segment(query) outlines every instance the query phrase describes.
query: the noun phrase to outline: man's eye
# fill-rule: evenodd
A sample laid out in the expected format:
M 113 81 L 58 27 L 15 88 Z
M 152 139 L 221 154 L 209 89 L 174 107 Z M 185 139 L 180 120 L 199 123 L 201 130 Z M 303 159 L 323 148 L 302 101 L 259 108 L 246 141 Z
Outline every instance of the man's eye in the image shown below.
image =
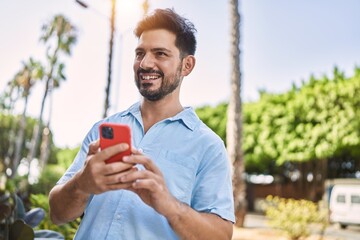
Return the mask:
M 163 52 L 157 52 L 156 55 L 159 56 L 165 56 L 167 55 Z
M 135 56 L 136 56 L 137 59 L 139 59 L 143 57 L 145 55 L 141 52 L 136 52 Z

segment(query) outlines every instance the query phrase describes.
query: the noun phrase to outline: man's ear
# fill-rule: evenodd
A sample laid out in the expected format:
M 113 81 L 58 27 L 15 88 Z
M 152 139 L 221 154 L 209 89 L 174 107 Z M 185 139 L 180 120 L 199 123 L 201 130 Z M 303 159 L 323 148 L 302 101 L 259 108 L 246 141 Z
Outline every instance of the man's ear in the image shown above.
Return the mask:
M 189 75 L 192 71 L 195 65 L 196 60 L 194 56 L 193 55 L 189 55 L 185 57 L 184 56 L 182 63 L 182 75 L 185 76 Z

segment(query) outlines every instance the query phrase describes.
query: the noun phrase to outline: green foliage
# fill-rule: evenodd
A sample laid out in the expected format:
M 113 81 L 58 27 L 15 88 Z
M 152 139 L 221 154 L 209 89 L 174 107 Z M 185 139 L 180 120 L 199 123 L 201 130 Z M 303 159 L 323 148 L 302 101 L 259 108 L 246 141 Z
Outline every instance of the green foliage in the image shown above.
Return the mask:
M 265 206 L 264 206 L 266 215 L 269 225 L 274 228 L 284 230 L 291 238 L 295 240 L 301 237 L 306 237 L 310 234 L 310 230 L 312 226 L 316 225 L 320 227 L 320 231 L 323 233 L 328 223 L 327 209 L 318 204 L 307 200 L 302 200 L 288 199 L 276 197 L 269 195 L 266 199 Z
M 244 152 L 247 168 L 257 169 L 261 171 L 268 168 L 273 161 L 279 166 L 288 161 L 306 161 L 314 159 L 320 159 L 347 154 L 354 157 L 360 157 L 360 79 L 359 74 L 347 78 L 335 67 L 332 80 L 324 75 L 320 80 L 312 76 L 308 83 L 303 83 L 302 87 L 295 87 L 285 94 L 276 94 L 262 93 L 259 102 L 245 104 L 243 110 Z M 356 67 L 355 72 L 360 71 Z
M 10 129 L 16 124 L 14 124 L 16 121 L 16 117 L 11 115 L 3 114 L 0 113 L 0 133 L 1 131 L 0 138 L 0 164 L 3 164 L 5 169 L 5 164 L 4 162 L 8 152 L 9 146 L 10 148 L 10 144 L 9 140 L 10 138 L 9 132 L 10 134 Z
M 58 180 L 59 180 L 66 170 L 71 164 L 75 157 L 80 147 L 76 147 L 78 148 L 70 149 L 71 148 L 59 149 L 56 153 L 56 157 L 55 155 L 56 163 L 54 164 L 47 164 L 41 173 L 39 180 L 37 183 L 30 186 L 31 192 L 35 194 L 42 193 L 48 195 L 50 191 L 55 185 Z
M 43 194 L 39 194 L 35 195 L 31 195 L 30 198 L 31 203 L 33 208 L 39 207 L 44 209 L 46 213 L 46 215 L 44 219 L 36 228 L 37 229 L 46 229 L 55 231 L 61 233 L 65 238 L 66 239 L 73 239 L 73 238 L 80 223 L 80 218 L 77 219 L 69 223 L 59 226 L 56 225 L 51 222 L 49 214 L 49 211 L 48 196 Z
M 30 240 L 34 239 L 34 232 L 32 228 L 23 221 L 20 217 L 21 216 L 20 211 L 21 208 L 17 199 L 15 191 L 15 184 L 13 180 L 6 178 L 5 174 L 0 172 L 0 239 L 19 239 Z
M 30 191 L 35 194 L 42 193 L 48 195 L 50 191 L 55 185 L 56 183 L 61 177 L 65 171 L 61 166 L 53 164 L 48 164 L 43 170 L 41 174 L 38 182 L 30 186 Z
M 26 196 L 31 192 L 47 194 L 69 166 L 75 155 L 76 150 L 70 149 L 66 149 L 62 151 L 55 147 L 52 141 L 52 134 L 47 138 L 41 139 L 42 128 L 45 126 L 42 118 L 45 105 L 45 101 L 52 92 L 48 90 L 59 87 L 61 81 L 65 80 L 65 64 L 60 60 L 61 55 L 65 55 L 70 56 L 72 48 L 76 42 L 77 35 L 75 27 L 62 15 L 55 15 L 51 22 L 43 26 L 43 33 L 40 40 L 43 41 L 47 50 L 46 55 L 47 62 L 45 67 L 39 62 L 31 58 L 26 62 L 23 63 L 21 68 L 8 83 L 4 92 L 0 93 L 0 195 L 0 200 L 8 199 L 3 210 L 12 210 L 11 199 L 9 194 L 3 190 L 3 180 L 9 182 L 8 178 L 17 183 L 17 191 L 22 192 Z M 28 162 L 35 158 L 40 159 L 40 166 L 43 167 L 39 181 L 33 186 L 29 185 L 28 176 L 16 176 L 15 174 L 21 159 L 27 156 Z M 45 89 L 43 98 L 41 102 L 41 110 L 37 121 L 27 115 L 28 98 L 31 94 L 31 88 L 36 83 L 35 80 L 45 80 Z M 64 235 L 68 239 L 72 238 L 78 225 L 79 220 L 59 228 Z M 48 213 L 48 201 L 45 195 L 32 195 L 32 202 L 34 206 L 38 206 L 44 208 Z M 49 160 L 47 154 L 41 154 L 39 141 L 42 141 L 47 151 L 50 149 Z M 22 105 L 22 115 L 13 115 L 18 109 L 19 100 L 23 100 Z M 57 227 L 51 226 L 51 228 L 45 226 L 46 222 L 38 228 L 57 230 Z M 39 126 L 38 134 L 34 134 L 34 125 Z M 21 223 L 15 226 L 23 228 Z M 15 188 L 12 188 L 13 194 L 15 193 Z
M 14 142 L 10 140 L 12 140 L 11 134 L 17 132 L 19 128 L 19 124 L 18 124 L 20 117 L 19 115 L 11 115 L 0 112 L 0 133 L 1 131 L 0 138 L 0 170 L 2 169 L 1 165 L 5 168 L 9 166 L 9 162 L 4 161 L 8 156 L 11 160 L 15 151 L 9 151 L 9 149 L 14 148 Z M 32 132 L 36 122 L 34 118 L 27 117 L 26 120 L 25 139 L 30 139 L 32 135 Z M 25 146 L 25 141 L 22 146 L 22 153 L 21 151 L 22 156 L 26 156 L 28 150 Z
M 273 94 L 262 91 L 258 101 L 243 104 L 243 131 L 242 144 L 244 155 L 246 172 L 274 173 L 274 169 L 288 161 L 305 161 L 323 159 L 333 157 L 348 156 L 355 159 L 360 159 L 360 68 L 356 67 L 353 76 L 348 78 L 335 66 L 332 79 L 326 76 L 319 78 L 311 76 L 308 82 L 303 82 L 301 86 L 294 86 L 288 92 L 280 94 Z M 223 103 L 214 107 L 206 106 L 196 109 L 198 116 L 226 142 L 226 126 L 227 104 Z
M 76 155 L 80 149 L 80 145 L 79 147 L 73 148 L 67 148 L 59 150 L 56 155 L 57 163 L 60 166 L 64 169 L 64 173 L 66 169 L 69 168 L 73 161 Z
M 227 103 L 222 103 L 214 107 L 209 106 L 205 106 L 198 108 L 195 110 L 201 120 L 210 128 L 219 135 L 224 142 L 226 142 L 226 134 L 227 112 Z

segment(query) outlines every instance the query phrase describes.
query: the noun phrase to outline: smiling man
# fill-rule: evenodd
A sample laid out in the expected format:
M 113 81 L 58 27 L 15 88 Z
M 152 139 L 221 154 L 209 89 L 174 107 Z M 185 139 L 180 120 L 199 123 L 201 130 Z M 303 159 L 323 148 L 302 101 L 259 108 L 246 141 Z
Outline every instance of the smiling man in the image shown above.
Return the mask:
M 228 239 L 232 238 L 234 215 L 230 167 L 225 147 L 221 139 L 202 122 L 191 107 L 183 107 L 179 99 L 181 83 L 192 71 L 195 65 L 195 52 L 196 48 L 195 27 L 191 22 L 169 9 L 158 9 L 140 21 L 134 32 L 138 39 L 138 44 L 135 50 L 134 71 L 135 84 L 143 98 L 126 110 L 95 123 L 85 138 L 81 148 L 73 163 L 51 192 L 49 198 L 51 220 L 57 224 L 62 224 L 83 216 L 74 239 Z M 104 122 L 127 124 L 132 130 L 132 156 L 124 157 L 122 162 L 108 164 L 104 162 L 111 156 L 130 148 L 127 144 L 121 143 L 112 147 L 100 150 L 98 126 Z

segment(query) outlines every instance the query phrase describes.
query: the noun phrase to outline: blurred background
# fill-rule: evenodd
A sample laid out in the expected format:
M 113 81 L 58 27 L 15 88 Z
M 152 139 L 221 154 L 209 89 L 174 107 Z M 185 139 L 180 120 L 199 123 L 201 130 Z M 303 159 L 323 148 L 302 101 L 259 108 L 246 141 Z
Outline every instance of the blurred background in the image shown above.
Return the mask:
M 359 185 L 360 173 L 360 29 L 359 0 L 284 1 L 280 0 L 207 1 L 141 0 L 86 0 L 82 1 L 68 0 L 59 1 L 51 0 L 1 0 L 0 5 L 0 27 L 2 34 L 0 46 L 0 164 L 2 189 L 13 189 L 25 202 L 26 208 L 47 205 L 47 193 L 71 163 L 85 135 L 95 122 L 114 113 L 125 109 L 140 98 L 133 81 L 132 66 L 137 39 L 133 36 L 133 28 L 142 16 L 156 8 L 173 8 L 194 23 L 197 29 L 198 46 L 196 54 L 197 62 L 193 73 L 184 80 L 181 98 L 183 105 L 194 107 L 202 120 L 216 132 L 226 143 L 227 109 L 229 100 L 232 95 L 231 78 L 234 68 L 232 64 L 232 31 L 237 25 L 240 35 L 239 76 L 238 81 L 240 85 L 242 138 L 238 146 L 241 152 L 242 174 L 245 187 L 242 192 L 247 201 L 247 211 L 265 213 L 261 204 L 269 194 L 286 198 L 305 199 L 317 203 L 324 199 L 329 204 L 331 189 L 337 184 Z M 239 4 L 240 22 L 235 26 L 230 6 L 235 3 Z M 73 234 L 74 226 L 67 226 L 60 230 L 55 227 L 51 227 L 67 236 Z
M 355 65 L 359 64 L 360 42 L 360 30 L 356 26 L 360 18 L 357 13 L 359 2 L 355 0 L 339 1 L 335 0 L 307 1 L 249 1 L 241 1 L 240 10 L 242 16 L 241 29 L 241 39 L 242 97 L 244 101 L 258 100 L 258 91 L 263 89 L 270 92 L 283 92 L 290 89 L 293 82 L 298 84 L 303 80 L 308 80 L 311 74 L 320 77 L 325 74 L 331 75 L 335 65 L 348 75 L 353 74 Z M 77 28 L 77 42 L 72 48 L 71 57 L 64 58 L 66 79 L 54 93 L 54 107 L 52 124 L 56 133 L 54 137 L 56 143 L 62 146 L 74 146 L 80 143 L 92 123 L 102 117 L 107 75 L 110 29 L 111 1 L 89 0 L 84 2 L 88 5 L 87 9 L 82 7 L 73 0 L 65 0 L 60 2 L 53 0 L 24 1 L 20 0 L 9 1 L 3 0 L 1 4 L 0 13 L 1 19 L 0 28 L 4 34 L 1 39 L 0 76 L 0 89 L 4 90 L 7 83 L 21 67 L 22 63 L 30 57 L 41 60 L 45 58 L 46 47 L 39 41 L 42 25 L 50 21 L 55 14 L 62 14 Z M 210 3 L 204 0 L 189 1 L 149 0 L 149 11 L 157 7 L 171 7 L 195 23 L 198 33 L 197 65 L 192 75 L 185 81 L 181 96 L 184 105 L 201 106 L 205 104 L 215 105 L 229 99 L 230 57 L 230 13 L 228 1 L 218 0 Z M 133 82 L 132 65 L 136 40 L 133 35 L 133 27 L 143 14 L 142 0 L 124 1 L 118 0 L 116 6 L 116 30 L 114 40 L 110 114 L 121 110 L 139 98 Z M 30 97 L 28 110 L 30 115 L 37 116 L 39 112 L 43 86 L 36 84 Z M 85 110 L 87 115 L 77 114 Z

